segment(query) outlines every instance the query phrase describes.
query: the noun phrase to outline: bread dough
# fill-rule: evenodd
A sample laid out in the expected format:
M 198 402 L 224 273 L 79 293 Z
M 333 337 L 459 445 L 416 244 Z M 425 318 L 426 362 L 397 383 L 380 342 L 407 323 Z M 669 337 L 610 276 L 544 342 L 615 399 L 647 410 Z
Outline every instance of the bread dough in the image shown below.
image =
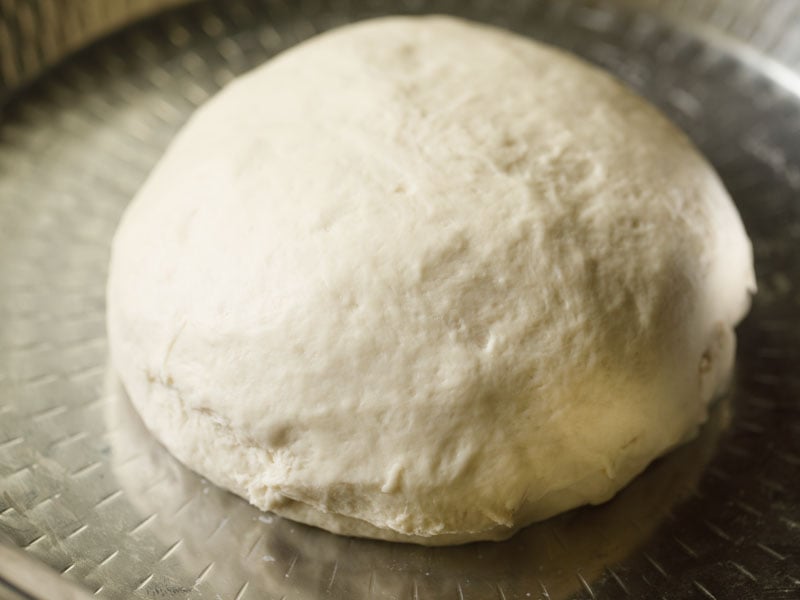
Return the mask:
M 754 286 L 751 247 L 739 217 L 717 176 L 684 136 L 648 105 L 609 76 L 567 54 L 503 31 L 444 17 L 375 19 L 335 30 L 297 46 L 234 82 L 199 110 L 180 133 L 125 214 L 114 239 L 108 293 L 108 327 L 113 364 L 146 425 L 175 456 L 196 471 L 265 510 L 341 533 L 434 545 L 507 537 L 521 526 L 582 504 L 604 502 L 658 456 L 694 435 L 732 367 L 735 325 L 745 315 Z

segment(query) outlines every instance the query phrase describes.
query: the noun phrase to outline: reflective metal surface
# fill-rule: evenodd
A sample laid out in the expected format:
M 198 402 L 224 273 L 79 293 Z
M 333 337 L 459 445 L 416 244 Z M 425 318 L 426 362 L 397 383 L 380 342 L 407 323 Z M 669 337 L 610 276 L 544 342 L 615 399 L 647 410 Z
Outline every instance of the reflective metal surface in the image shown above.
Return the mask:
M 136 26 L 76 56 L 18 97 L 6 110 L 0 128 L 0 533 L 25 552 L 102 598 L 350 599 L 681 598 L 751 599 L 800 597 L 800 147 L 800 99 L 789 89 L 800 89 L 792 71 L 764 60 L 694 26 L 606 4 L 540 0 L 522 2 L 458 1 L 310 0 L 299 3 L 243 1 L 194 4 Z M 452 13 L 501 25 L 570 49 L 611 70 L 657 104 L 694 139 L 718 169 L 738 205 L 755 246 L 760 291 L 750 316 L 739 330 L 738 376 L 731 396 L 719 403 L 700 438 L 660 461 L 607 505 L 577 510 L 529 528 L 507 542 L 434 549 L 343 538 L 261 513 L 183 468 L 147 435 L 105 366 L 104 293 L 109 241 L 121 212 L 175 132 L 196 107 L 236 75 L 314 33 L 357 18 L 414 11 Z
M 0 0 L 0 104 L 16 89 L 32 80 L 44 70 L 62 60 L 65 56 L 87 44 L 91 40 L 133 21 L 173 5 L 189 2 L 188 0 Z

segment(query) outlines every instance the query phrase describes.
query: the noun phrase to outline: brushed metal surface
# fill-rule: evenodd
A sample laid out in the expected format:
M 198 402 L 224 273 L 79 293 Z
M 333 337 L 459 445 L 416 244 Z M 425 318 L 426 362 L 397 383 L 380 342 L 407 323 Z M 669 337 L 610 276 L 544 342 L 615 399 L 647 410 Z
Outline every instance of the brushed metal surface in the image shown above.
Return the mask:
M 6 539 L 4 534 L 0 533 L 0 600 L 8 598 L 15 600 L 30 598 L 56 598 L 60 600 L 88 600 L 92 597 L 90 593 L 78 584 L 65 578 L 59 577 L 58 573 L 28 553 L 19 551 L 13 543 Z
M 45 70 L 94 40 L 128 24 L 171 7 L 197 0 L 0 0 L 0 106 L 18 89 L 33 80 Z M 694 28 L 699 25 L 709 32 L 721 34 L 744 44 L 745 48 L 759 51 L 796 71 L 800 71 L 800 5 L 796 0 L 637 0 L 585 0 L 583 4 L 592 8 L 601 7 L 594 17 L 602 21 L 603 4 L 652 12 L 666 18 L 680 21 L 684 27 Z
M 92 40 L 126 24 L 164 9 L 191 0 L 0 0 L 0 106 L 11 92 L 31 81 L 44 70 L 60 61 L 67 55 L 82 47 Z
M 0 531 L 25 552 L 103 598 L 386 598 L 433 599 L 592 598 L 800 598 L 800 141 L 800 103 L 796 75 L 790 70 L 689 23 L 688 17 L 668 18 L 611 4 L 542 0 L 508 2 L 440 0 L 306 0 L 300 3 L 243 0 L 197 3 L 142 23 L 80 53 L 19 96 L 5 111 L 0 130 Z M 760 293 L 739 334 L 738 376 L 731 396 L 718 403 L 701 438 L 659 461 L 609 504 L 575 511 L 529 528 L 505 543 L 434 549 L 343 538 L 262 513 L 183 468 L 147 435 L 106 367 L 104 293 L 109 241 L 121 212 L 167 144 L 194 109 L 236 75 L 316 32 L 356 19 L 392 12 L 448 12 L 501 25 L 571 50 L 611 70 L 658 105 L 693 138 L 717 168 L 738 205 L 755 246 Z

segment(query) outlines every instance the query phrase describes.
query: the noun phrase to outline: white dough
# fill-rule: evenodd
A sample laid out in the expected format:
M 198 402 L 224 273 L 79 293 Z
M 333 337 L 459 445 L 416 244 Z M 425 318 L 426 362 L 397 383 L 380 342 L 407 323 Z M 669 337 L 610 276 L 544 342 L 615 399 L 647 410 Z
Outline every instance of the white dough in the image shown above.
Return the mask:
M 730 373 L 734 351 L 733 327 L 747 311 L 754 284 L 751 247 L 735 208 L 714 172 L 685 137 L 654 110 L 607 75 L 560 51 L 499 30 L 442 17 L 371 20 L 317 36 L 234 82 L 192 116 L 127 211 L 115 237 L 108 290 L 108 326 L 113 364 L 148 428 L 176 457 L 204 476 L 266 510 L 337 532 L 435 545 L 507 537 L 519 527 L 582 504 L 604 502 L 658 456 L 693 436 Z

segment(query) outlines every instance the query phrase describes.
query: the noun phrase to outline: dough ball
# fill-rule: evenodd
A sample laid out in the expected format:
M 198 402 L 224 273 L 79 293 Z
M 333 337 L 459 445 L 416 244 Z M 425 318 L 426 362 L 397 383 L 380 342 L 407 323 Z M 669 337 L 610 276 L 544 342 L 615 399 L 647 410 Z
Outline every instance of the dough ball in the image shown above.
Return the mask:
M 193 470 L 266 510 L 339 533 L 435 545 L 507 537 L 521 526 L 582 504 L 604 502 L 657 457 L 695 434 L 710 401 L 729 377 L 734 353 L 733 327 L 747 311 L 754 282 L 750 244 L 734 206 L 714 172 L 683 135 L 653 109 L 609 76 L 572 56 L 504 31 L 443 17 L 377 19 L 334 30 L 295 47 L 231 84 L 192 116 L 125 214 L 114 241 L 108 292 L 108 326 L 113 364 L 146 425 L 171 452 Z

